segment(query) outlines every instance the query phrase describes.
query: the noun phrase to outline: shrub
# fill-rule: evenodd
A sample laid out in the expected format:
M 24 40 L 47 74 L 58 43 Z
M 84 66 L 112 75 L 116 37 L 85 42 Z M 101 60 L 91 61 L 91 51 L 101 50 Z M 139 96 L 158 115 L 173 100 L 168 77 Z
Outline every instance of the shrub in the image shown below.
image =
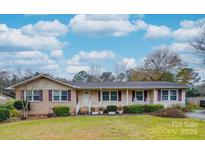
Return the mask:
M 22 105 L 23 103 L 25 107 L 26 103 L 25 101 L 17 100 L 13 103 L 14 108 L 18 110 L 21 110 L 22 109 Z M 28 101 L 28 110 L 30 110 L 30 103 Z
M 15 100 L 16 99 L 11 98 L 13 99 L 10 99 L 6 102 L 9 104 L 14 104 Z
M 110 105 L 106 107 L 107 112 L 116 112 L 117 110 L 117 106 L 115 105 Z
M 171 108 L 167 108 L 153 113 L 152 114 L 152 115 L 162 117 L 177 118 L 185 118 L 186 116 L 185 115 L 185 111 L 184 113 L 181 109 Z
M 125 113 L 129 113 L 129 107 L 127 106 L 123 106 L 123 112 Z
M 177 104 L 172 104 L 170 108 L 175 109 L 181 109 L 182 111 L 183 107 L 181 105 Z
M 20 100 L 16 100 L 13 105 L 14 105 L 15 109 L 20 110 L 22 109 L 22 101 Z
M 0 121 L 4 121 L 9 119 L 10 117 L 10 113 L 8 109 L 4 108 L 0 108 Z
M 20 115 L 20 114 L 15 108 L 13 102 L 14 104 L 14 99 L 12 103 L 12 101 L 8 101 L 6 104 L 0 105 L 0 109 L 1 108 L 7 109 L 10 113 L 10 116 L 13 117 L 19 117 Z
M 182 108 L 183 111 L 188 112 L 192 111 L 199 108 L 200 107 L 196 104 L 194 103 L 190 103 L 185 106 L 187 107 Z
M 13 104 L 9 103 L 7 103 L 5 104 L 0 105 L 0 108 L 5 108 L 9 110 L 15 109 L 14 108 Z
M 11 109 L 13 110 L 10 110 L 10 116 L 13 117 L 20 117 L 21 115 L 19 111 L 15 109 Z
M 128 106 L 129 110 L 128 108 L 129 112 L 130 113 L 140 113 L 144 112 L 144 105 L 138 104 L 140 105 L 132 105 Z
M 123 112 L 126 113 L 138 113 L 149 112 L 153 112 L 158 111 L 164 109 L 164 106 L 161 104 L 144 104 L 146 105 L 140 104 L 135 105 L 123 106 Z
M 144 112 L 153 112 L 158 111 L 164 109 L 164 105 L 160 104 L 148 104 L 144 105 Z
M 200 107 L 205 107 L 205 100 L 201 100 L 200 103 Z
M 55 116 L 60 116 L 61 117 L 70 115 L 69 114 L 70 108 L 66 106 L 56 106 L 58 107 L 54 107 L 53 110 Z

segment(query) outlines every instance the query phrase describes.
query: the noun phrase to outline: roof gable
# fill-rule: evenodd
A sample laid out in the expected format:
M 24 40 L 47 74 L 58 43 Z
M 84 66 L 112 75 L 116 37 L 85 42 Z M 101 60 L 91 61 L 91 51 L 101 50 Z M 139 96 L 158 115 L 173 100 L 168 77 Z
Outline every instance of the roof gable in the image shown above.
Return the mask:
M 44 78 L 50 80 L 54 82 L 56 82 L 63 85 L 74 88 L 77 88 L 75 86 L 68 83 L 63 82 L 47 76 L 45 75 L 39 75 L 34 77 L 23 81 L 9 87 L 6 89 L 14 89 L 21 86 L 28 84 L 36 80 L 38 80 L 42 78 Z

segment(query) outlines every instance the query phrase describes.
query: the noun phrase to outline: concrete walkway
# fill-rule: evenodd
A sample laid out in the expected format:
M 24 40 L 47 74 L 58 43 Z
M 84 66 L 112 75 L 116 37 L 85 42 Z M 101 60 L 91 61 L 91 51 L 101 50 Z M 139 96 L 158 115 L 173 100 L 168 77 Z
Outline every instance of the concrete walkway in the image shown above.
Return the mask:
M 197 111 L 187 113 L 186 116 L 190 118 L 193 118 L 198 119 L 205 120 L 205 110 L 195 110 Z

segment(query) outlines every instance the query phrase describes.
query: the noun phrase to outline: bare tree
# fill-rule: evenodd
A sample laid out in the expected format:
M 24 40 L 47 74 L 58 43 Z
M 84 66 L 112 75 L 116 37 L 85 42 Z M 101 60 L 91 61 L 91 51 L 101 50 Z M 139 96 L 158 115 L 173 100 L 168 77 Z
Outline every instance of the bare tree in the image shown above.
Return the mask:
M 167 48 L 161 48 L 154 50 L 153 53 L 149 54 L 145 60 L 144 63 L 144 68 L 142 69 L 145 69 L 147 73 L 147 77 L 148 75 L 151 79 L 152 80 L 160 81 L 163 76 L 164 73 L 166 72 L 170 72 L 178 69 L 185 65 L 180 58 L 176 53 Z
M 125 79 L 126 75 L 125 73 L 126 71 L 127 66 L 122 64 L 116 64 L 114 67 L 114 72 L 116 76 L 115 79 L 117 81 L 123 81 Z
M 201 24 L 198 29 L 199 31 L 199 36 L 195 38 L 194 39 L 191 43 L 191 46 L 195 48 L 196 50 L 197 48 L 197 51 L 205 54 L 205 24 Z
M 22 120 L 27 119 L 28 115 L 28 113 L 30 106 L 29 108 L 30 104 L 30 101 L 28 97 L 27 96 L 27 92 L 30 91 L 37 90 L 38 84 L 38 82 L 32 82 L 34 83 L 30 83 L 28 86 L 27 83 L 24 87 L 24 89 L 23 93 L 25 90 L 25 94 L 24 92 L 23 97 L 21 97 L 22 109 Z
M 94 81 L 99 81 L 100 79 L 100 77 L 102 73 L 102 66 L 98 64 L 92 64 L 90 68 L 89 75 L 90 75 L 89 80 L 89 81 L 96 82 Z
M 204 65 L 205 63 L 205 24 L 201 24 L 198 29 L 199 34 L 197 38 L 196 36 L 191 43 L 190 43 L 193 48 L 196 49 L 196 50 L 195 54 L 196 52 L 201 59 L 202 57 L 201 62 L 202 63 L 199 63 Z

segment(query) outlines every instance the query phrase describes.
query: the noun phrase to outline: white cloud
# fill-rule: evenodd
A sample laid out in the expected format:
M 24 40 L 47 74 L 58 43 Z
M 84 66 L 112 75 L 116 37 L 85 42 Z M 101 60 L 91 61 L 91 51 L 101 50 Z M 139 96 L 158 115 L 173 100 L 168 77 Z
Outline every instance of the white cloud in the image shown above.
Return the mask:
M 115 55 L 112 51 L 106 50 L 102 50 L 104 51 L 89 51 L 91 52 L 81 51 L 79 53 L 79 57 L 83 59 L 87 59 L 85 58 L 92 59 L 112 59 L 116 56 Z
M 19 48 L 34 49 L 34 50 L 43 49 L 47 50 L 52 49 L 57 49 L 61 48 L 64 44 L 64 43 L 59 41 L 56 37 L 46 36 L 36 36 L 38 35 L 31 36 L 22 34 L 20 29 L 15 29 L 9 28 L 4 24 L 0 24 L 0 34 L 1 32 L 0 39 L 0 46 L 7 47 Z
M 173 36 L 175 40 L 180 41 L 186 41 L 184 42 L 190 41 L 195 38 L 195 37 L 199 35 L 199 29 L 197 28 L 193 28 L 189 29 L 185 28 L 186 29 L 181 28 L 179 29 L 178 29 L 174 31 L 173 32 Z
M 190 20 L 184 20 L 180 22 L 180 26 L 183 28 L 192 28 L 194 25 L 194 21 Z
M 100 60 L 111 59 L 115 58 L 115 54 L 111 51 L 107 50 L 102 50 L 104 51 L 91 51 L 89 52 L 85 51 L 81 51 L 77 54 L 72 57 L 72 58 L 68 60 L 68 64 L 74 65 L 78 65 L 83 61 L 96 60 Z
M 159 25 L 161 26 L 149 24 L 145 22 L 142 20 L 138 20 L 135 22 L 136 30 L 140 31 L 138 30 L 144 30 L 146 31 L 144 37 L 147 38 L 157 38 L 170 37 L 172 33 L 172 30 L 168 27 L 164 25 Z
M 90 68 L 89 66 L 81 65 L 69 65 L 66 69 L 67 72 L 73 74 L 77 73 L 83 70 L 88 72 Z
M 148 24 L 146 23 L 142 20 L 137 20 L 135 24 L 136 26 L 136 30 L 144 30 L 148 28 Z
M 57 20 L 53 20 L 55 21 L 39 21 L 35 24 L 33 25 L 31 24 L 23 26 L 21 29 L 22 34 L 31 35 L 36 35 L 53 36 L 59 36 L 64 34 L 68 32 L 68 27 Z
M 199 26 L 204 25 L 205 23 L 205 19 L 201 18 L 203 19 L 195 20 L 197 21 L 189 20 L 184 20 L 180 22 L 180 26 L 181 26 L 180 28 L 175 30 L 174 32 L 173 30 L 173 35 L 172 33 L 174 39 L 178 41 L 183 41 L 185 42 L 193 40 L 194 38 L 198 36 L 200 32 L 199 30 Z
M 0 24 L 0 32 L 4 32 L 8 30 L 8 28 L 6 24 Z
M 137 66 L 136 61 L 134 58 L 123 58 L 120 63 L 128 68 L 135 68 Z
M 180 56 L 184 62 L 190 65 L 199 65 L 203 63 L 204 59 L 205 58 L 201 57 L 194 56 L 191 54 L 181 54 Z
M 63 57 L 63 51 L 61 50 L 52 50 L 51 53 L 51 57 L 55 58 L 59 58 Z
M 6 52 L 0 51 L 1 56 L 0 57 L 0 62 L 1 60 L 0 67 L 3 68 L 11 68 L 18 67 L 16 68 L 27 67 L 37 71 L 40 70 L 42 70 L 46 72 L 49 70 L 54 70 L 58 68 L 58 64 L 53 60 L 48 57 L 48 55 L 40 51 L 35 50 L 31 51 L 33 50 L 29 51 L 20 51 Z
M 168 48 L 173 51 L 176 52 L 192 52 L 192 48 L 189 43 L 183 42 L 175 42 L 169 45 L 163 44 L 153 47 L 153 49 L 162 48 Z
M 108 35 L 113 36 L 121 36 L 126 35 L 131 32 L 135 30 L 135 26 L 129 21 L 129 16 L 127 15 L 75 15 L 70 21 L 69 26 L 72 32 L 74 33 L 93 36 L 104 36 Z
M 103 50 L 101 51 L 89 51 L 91 52 L 84 51 L 80 51 L 80 52 L 69 59 L 68 60 L 67 62 L 68 66 L 66 69 L 67 72 L 72 74 L 77 73 L 80 71 L 84 70 L 85 71 L 89 71 L 90 67 L 90 66 L 93 62 L 100 63 L 100 61 L 111 59 L 113 59 L 115 58 L 115 54 L 111 51 L 107 50 Z
M 167 26 L 161 25 L 163 26 L 149 25 L 145 34 L 145 38 L 157 38 L 170 37 L 171 33 L 170 27 L 169 29 Z

